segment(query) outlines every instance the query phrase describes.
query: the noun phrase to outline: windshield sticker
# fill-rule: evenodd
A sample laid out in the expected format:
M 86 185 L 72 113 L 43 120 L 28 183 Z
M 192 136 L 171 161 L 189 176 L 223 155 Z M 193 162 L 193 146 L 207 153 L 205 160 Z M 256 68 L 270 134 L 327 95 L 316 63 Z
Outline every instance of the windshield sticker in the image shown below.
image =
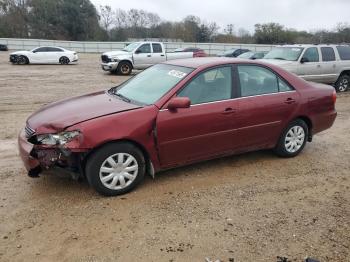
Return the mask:
M 183 78 L 187 75 L 186 73 L 176 70 L 172 70 L 168 72 L 168 75 L 182 79 Z

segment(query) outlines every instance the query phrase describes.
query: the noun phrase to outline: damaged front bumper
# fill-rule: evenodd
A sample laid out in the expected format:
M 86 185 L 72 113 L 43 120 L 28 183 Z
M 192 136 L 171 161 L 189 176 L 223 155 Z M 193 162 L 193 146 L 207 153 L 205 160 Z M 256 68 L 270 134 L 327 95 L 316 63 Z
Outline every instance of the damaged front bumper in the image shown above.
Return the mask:
M 56 146 L 36 145 L 28 141 L 24 128 L 20 133 L 18 139 L 19 154 L 30 177 L 38 177 L 40 173 L 50 169 L 56 170 L 58 169 L 67 171 L 73 178 L 77 178 L 83 175 L 81 164 L 84 154 L 87 150 L 80 149 L 75 147 L 71 149 L 67 146 Z M 76 147 L 76 143 L 74 140 L 73 143 Z

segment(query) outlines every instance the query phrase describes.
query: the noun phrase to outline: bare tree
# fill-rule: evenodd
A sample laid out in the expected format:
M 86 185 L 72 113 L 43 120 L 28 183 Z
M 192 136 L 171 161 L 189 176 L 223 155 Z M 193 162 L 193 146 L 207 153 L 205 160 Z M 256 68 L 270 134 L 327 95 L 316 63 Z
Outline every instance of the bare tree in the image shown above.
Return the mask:
M 110 6 L 106 5 L 104 6 L 100 5 L 100 21 L 104 30 L 108 33 L 113 25 L 114 25 L 116 21 L 115 20 L 116 18 L 115 13 Z

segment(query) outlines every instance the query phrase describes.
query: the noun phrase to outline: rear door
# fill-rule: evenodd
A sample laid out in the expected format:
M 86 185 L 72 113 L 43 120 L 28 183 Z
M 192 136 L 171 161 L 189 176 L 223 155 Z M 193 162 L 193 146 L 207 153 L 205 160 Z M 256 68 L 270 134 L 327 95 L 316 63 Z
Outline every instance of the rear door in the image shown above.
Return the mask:
M 320 59 L 319 51 L 317 47 L 310 47 L 305 50 L 305 51 L 303 55 L 300 60 L 300 64 L 298 66 L 298 75 L 304 79 L 308 81 L 323 82 L 323 78 L 322 73 L 323 75 Z
M 143 69 L 148 67 L 152 65 L 152 53 L 151 44 L 149 43 L 144 43 L 146 44 L 142 44 L 139 48 L 138 47 L 135 51 L 133 55 L 134 67 L 138 69 Z
M 159 43 L 152 43 L 152 48 L 151 63 L 154 64 L 160 63 L 165 61 L 166 59 L 165 55 L 165 51 L 163 49 L 162 45 Z
M 238 108 L 238 101 L 233 98 L 234 94 L 232 90 L 232 66 L 223 66 L 221 67 L 213 68 L 199 74 L 185 86 L 182 90 L 178 92 L 177 96 L 190 98 L 191 104 L 190 108 L 180 109 L 173 111 L 165 109 L 160 110 L 157 120 L 157 134 L 161 164 L 163 168 L 175 166 L 227 153 L 228 151 L 232 150 L 232 145 L 231 141 L 233 137 L 235 127 Z
M 236 133 L 236 146 L 244 151 L 254 150 L 274 146 L 276 143 L 284 127 L 293 115 L 299 101 L 299 95 L 288 83 L 269 69 L 258 65 L 238 65 L 237 69 L 239 81 L 239 91 L 240 95 L 239 102 L 239 128 Z
M 337 65 L 336 61 L 335 50 L 331 47 L 321 47 L 322 65 L 322 73 L 323 83 L 328 83 L 332 84 L 336 82 L 337 78 L 338 77 L 336 73 L 337 69 Z

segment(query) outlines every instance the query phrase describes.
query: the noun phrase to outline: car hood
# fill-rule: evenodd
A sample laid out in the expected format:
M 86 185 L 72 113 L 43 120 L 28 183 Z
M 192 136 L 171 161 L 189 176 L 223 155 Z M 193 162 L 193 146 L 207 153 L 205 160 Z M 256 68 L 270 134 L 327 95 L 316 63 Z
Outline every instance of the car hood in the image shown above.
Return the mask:
M 275 65 L 282 67 L 287 66 L 291 66 L 296 64 L 298 62 L 294 61 L 291 61 L 275 59 L 261 59 L 258 61 L 263 62 L 264 62 Z
M 19 51 L 13 52 L 9 55 L 18 55 L 21 54 L 19 55 L 28 54 L 33 53 L 30 51 L 23 50 L 25 51 Z
M 125 102 L 116 97 L 113 96 L 104 91 L 103 91 L 63 100 L 53 103 L 43 107 L 29 117 L 26 124 L 37 133 L 49 133 L 61 131 L 68 127 L 88 120 L 107 115 L 140 108 L 140 106 Z
M 120 50 L 118 51 L 111 51 L 103 53 L 103 55 L 107 55 L 109 57 L 115 57 L 117 56 L 129 54 L 129 53 L 125 51 Z

